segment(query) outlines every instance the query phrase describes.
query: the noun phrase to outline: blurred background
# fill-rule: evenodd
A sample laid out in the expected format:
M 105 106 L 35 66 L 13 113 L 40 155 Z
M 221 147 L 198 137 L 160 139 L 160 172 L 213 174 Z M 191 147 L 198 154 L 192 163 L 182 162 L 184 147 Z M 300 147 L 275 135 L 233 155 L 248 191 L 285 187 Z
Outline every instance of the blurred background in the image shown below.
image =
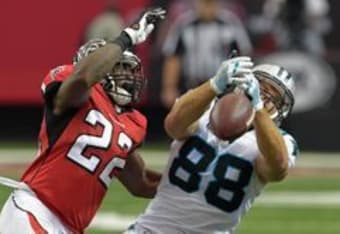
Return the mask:
M 34 147 L 41 121 L 43 108 L 40 90 L 41 81 L 50 69 L 62 64 L 69 64 L 78 47 L 87 40 L 95 37 L 112 38 L 119 34 L 122 29 L 136 19 L 146 7 L 158 5 L 168 9 L 168 19 L 160 24 L 150 40 L 134 49 L 142 60 L 148 80 L 148 86 L 141 103 L 138 107 L 149 119 L 145 153 L 147 161 L 156 168 L 161 169 L 165 165 L 168 140 L 163 129 L 163 119 L 177 96 L 189 89 L 198 85 L 211 76 L 222 60 L 226 58 L 232 49 L 238 49 L 241 54 L 253 56 L 256 62 L 269 62 L 284 65 L 296 78 L 296 102 L 294 111 L 283 127 L 295 137 L 300 147 L 302 155 L 287 182 L 270 187 L 268 195 L 254 210 L 241 228 L 241 233 L 277 233 L 281 230 L 293 233 L 340 233 L 339 215 L 340 211 L 340 141 L 338 135 L 340 131 L 340 26 L 340 16 L 335 9 L 340 9 L 340 2 L 335 0 L 138 0 L 123 1 L 112 0 L 34 1 L 2 0 L 0 11 L 1 44 L 0 63 L 0 174 L 18 177 L 27 164 L 35 156 Z M 119 185 L 114 185 L 109 198 L 105 201 L 101 215 L 89 233 L 109 233 L 120 230 L 145 207 L 148 201 L 127 197 Z M 1 205 L 10 190 L 0 191 Z M 270 228 L 266 229 L 256 224 L 262 223 Z M 113 228 L 113 223 L 118 220 L 117 225 Z M 305 205 L 295 207 L 297 203 Z M 119 212 L 116 217 L 113 212 Z
M 41 81 L 49 70 L 61 64 L 71 63 L 73 56 L 80 45 L 89 38 L 98 37 L 112 37 L 139 15 L 144 8 L 153 5 L 161 5 L 169 9 L 168 19 L 159 26 L 153 37 L 135 50 L 142 59 L 148 79 L 148 88 L 143 101 L 140 107 L 150 120 L 148 139 L 153 140 L 166 139 L 162 126 L 162 120 L 172 102 L 172 97 L 198 84 L 211 76 L 221 60 L 226 57 L 232 48 L 237 48 L 244 54 L 253 56 L 258 62 L 262 60 L 282 64 L 297 77 L 296 103 L 294 113 L 285 126 L 297 139 L 302 150 L 329 151 L 340 151 L 337 134 L 340 129 L 340 93 L 338 80 L 340 57 L 340 30 L 338 26 L 340 19 L 335 10 L 340 4 L 334 0 L 264 0 L 240 1 L 226 0 L 220 2 L 218 16 L 220 31 L 214 29 L 217 24 L 209 23 L 209 17 L 214 18 L 214 10 L 203 6 L 208 12 L 199 12 L 200 4 L 209 4 L 215 0 L 180 1 L 140 0 L 126 1 L 104 0 L 75 0 L 71 2 L 64 0 L 48 3 L 42 0 L 37 0 L 33 3 L 4 0 L 0 12 L 2 33 L 0 39 L 2 46 L 0 60 L 0 108 L 2 120 L 0 124 L 0 140 L 5 141 L 34 141 L 37 135 L 42 114 L 42 100 L 40 90 Z M 201 31 L 193 26 L 200 14 L 205 16 L 208 23 L 200 21 Z M 190 30 L 196 30 L 196 37 L 190 41 Z M 168 87 L 178 85 L 178 90 L 172 91 Z

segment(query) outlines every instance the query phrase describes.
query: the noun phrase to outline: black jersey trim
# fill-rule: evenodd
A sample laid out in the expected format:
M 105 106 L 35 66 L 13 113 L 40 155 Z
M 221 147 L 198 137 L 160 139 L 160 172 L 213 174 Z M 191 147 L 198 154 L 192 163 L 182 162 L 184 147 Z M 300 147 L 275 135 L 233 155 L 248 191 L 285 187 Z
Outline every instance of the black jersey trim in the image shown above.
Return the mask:
M 62 114 L 60 115 L 55 115 L 53 112 L 54 104 L 54 98 L 58 91 L 62 83 L 63 82 L 59 82 L 55 81 L 47 86 L 44 94 L 45 102 L 45 109 L 44 116 L 46 123 L 46 129 L 48 140 L 48 148 L 51 149 L 55 143 L 64 131 L 71 120 L 75 115 L 78 110 L 78 108 L 71 108 L 67 110 Z
M 45 104 L 49 107 L 52 108 L 53 106 L 54 98 L 62 83 L 61 81 L 55 81 L 51 83 L 46 87 L 46 88 L 43 94 L 45 100 Z
M 62 134 L 63 132 L 76 114 L 78 110 L 78 108 L 74 108 L 66 110 L 63 114 L 59 115 L 54 115 L 52 107 L 50 107 L 46 106 L 45 111 L 46 130 L 48 139 L 49 147 L 49 149 L 53 147 L 53 146 Z

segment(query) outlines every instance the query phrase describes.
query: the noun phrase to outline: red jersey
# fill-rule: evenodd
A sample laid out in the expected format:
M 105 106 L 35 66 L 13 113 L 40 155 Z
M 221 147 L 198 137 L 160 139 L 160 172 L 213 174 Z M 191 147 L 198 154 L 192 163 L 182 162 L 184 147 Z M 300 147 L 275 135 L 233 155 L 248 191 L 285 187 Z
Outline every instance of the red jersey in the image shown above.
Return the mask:
M 41 201 L 48 207 L 75 233 L 81 233 L 89 224 L 98 209 L 114 175 L 124 167 L 126 158 L 143 141 L 146 131 L 146 118 L 140 113 L 133 109 L 125 111 L 113 104 L 99 83 L 92 87 L 88 101 L 79 108 L 69 110 L 59 116 L 53 115 L 53 98 L 64 79 L 68 78 L 74 69 L 73 65 L 65 65 L 52 70 L 45 78 L 42 85 L 46 106 L 39 136 L 40 150 L 38 157 L 25 172 L 22 179 L 36 194 Z

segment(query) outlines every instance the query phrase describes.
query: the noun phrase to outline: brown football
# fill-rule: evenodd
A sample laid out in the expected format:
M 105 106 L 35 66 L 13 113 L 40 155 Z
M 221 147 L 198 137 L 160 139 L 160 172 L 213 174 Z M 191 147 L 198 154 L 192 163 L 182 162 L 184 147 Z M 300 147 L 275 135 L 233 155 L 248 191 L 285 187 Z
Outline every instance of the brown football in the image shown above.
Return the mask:
M 254 116 L 255 112 L 248 98 L 241 92 L 232 92 L 225 95 L 218 100 L 214 106 L 210 115 L 210 124 L 212 132 L 219 138 L 223 140 L 231 140 L 241 135 L 247 131 L 251 125 L 255 115 Z

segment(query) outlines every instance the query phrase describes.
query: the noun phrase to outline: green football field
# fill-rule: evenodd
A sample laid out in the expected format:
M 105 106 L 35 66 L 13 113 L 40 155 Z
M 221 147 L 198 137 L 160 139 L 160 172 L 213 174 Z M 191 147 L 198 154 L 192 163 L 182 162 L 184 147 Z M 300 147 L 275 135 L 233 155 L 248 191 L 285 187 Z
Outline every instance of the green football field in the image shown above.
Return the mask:
M 340 154 L 320 154 L 302 153 L 297 162 L 297 167 L 293 169 L 287 179 L 283 182 L 275 184 L 269 185 L 262 195 L 255 201 L 255 205 L 244 218 L 237 233 L 242 234 L 340 234 Z M 118 182 L 114 182 L 111 187 L 102 207 L 86 233 L 100 234 L 113 233 L 121 233 L 146 206 L 149 200 L 135 198 L 127 193 Z M 15 178 L 19 176 L 26 165 L 35 155 L 34 149 L 30 147 L 11 147 L 7 146 L 0 149 L 0 174 L 3 176 L 9 176 Z M 145 159 L 150 167 L 161 170 L 166 162 L 166 150 L 162 150 L 155 148 L 142 151 Z M 0 186 L 0 205 L 3 204 L 11 190 L 4 187 Z

